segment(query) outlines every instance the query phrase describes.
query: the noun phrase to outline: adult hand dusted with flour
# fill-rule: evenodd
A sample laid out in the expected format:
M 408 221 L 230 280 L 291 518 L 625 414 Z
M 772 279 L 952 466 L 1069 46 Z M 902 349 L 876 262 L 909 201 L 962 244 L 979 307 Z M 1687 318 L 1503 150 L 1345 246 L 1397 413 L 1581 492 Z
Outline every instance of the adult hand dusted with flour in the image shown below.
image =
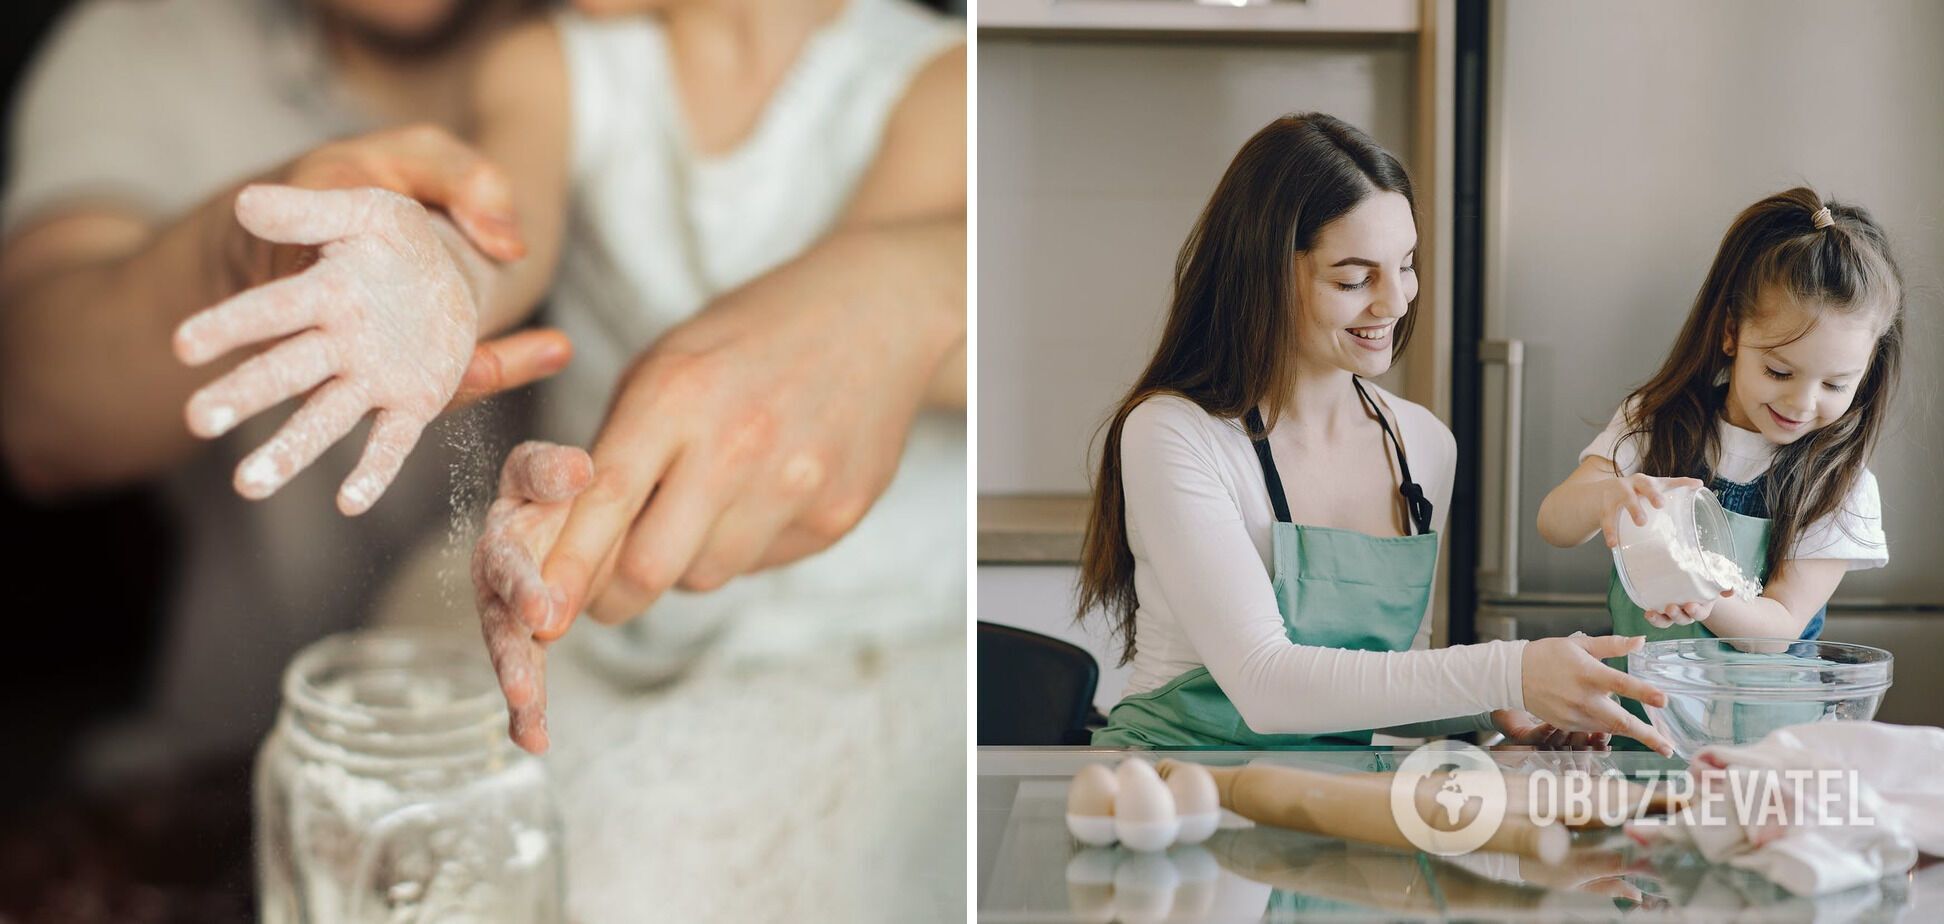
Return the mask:
M 527 246 L 516 218 L 511 183 L 500 168 L 451 133 L 435 125 L 419 124 L 392 128 L 331 142 L 296 158 L 266 181 L 309 189 L 346 189 L 372 187 L 388 190 L 444 211 L 484 255 L 499 261 L 516 260 L 527 254 Z M 276 270 L 287 269 L 292 252 L 278 255 Z M 268 280 L 257 277 L 246 284 Z
M 635 618 L 671 587 L 709 591 L 746 572 L 796 560 L 833 544 L 860 520 L 890 482 L 930 380 L 960 333 L 946 312 L 914 310 L 898 299 L 844 297 L 854 284 L 842 252 L 815 265 L 800 262 L 733 291 L 657 341 L 623 375 L 593 449 L 594 475 L 546 559 L 543 573 L 549 587 L 566 595 L 546 633 L 557 636 L 583 608 L 604 623 Z
M 187 319 L 175 331 L 176 356 L 195 367 L 237 349 L 266 341 L 282 340 L 191 396 L 187 409 L 188 426 L 199 436 L 216 438 L 242 421 L 289 398 L 313 392 L 276 436 L 241 462 L 234 485 L 242 496 L 258 500 L 274 493 L 374 410 L 378 413 L 361 460 L 340 489 L 337 507 L 348 516 L 363 513 L 385 492 L 425 427 L 453 398 L 473 356 L 484 294 L 473 289 L 491 277 L 475 264 L 462 274 L 461 261 L 482 262 L 456 232 L 408 197 L 380 189 L 307 190 L 280 186 L 251 186 L 237 195 L 235 213 L 245 229 L 267 242 L 320 247 L 316 262 L 297 274 L 243 292 Z
M 538 754 L 548 746 L 544 710 L 546 701 L 544 675 L 546 640 L 535 635 L 552 622 L 553 607 L 565 604 L 541 582 L 539 563 L 566 523 L 571 502 L 592 480 L 593 462 L 583 450 L 536 441 L 516 446 L 502 467 L 499 497 L 488 512 L 484 529 L 475 547 L 471 570 L 484 638 L 510 712 L 510 735 L 519 746 Z

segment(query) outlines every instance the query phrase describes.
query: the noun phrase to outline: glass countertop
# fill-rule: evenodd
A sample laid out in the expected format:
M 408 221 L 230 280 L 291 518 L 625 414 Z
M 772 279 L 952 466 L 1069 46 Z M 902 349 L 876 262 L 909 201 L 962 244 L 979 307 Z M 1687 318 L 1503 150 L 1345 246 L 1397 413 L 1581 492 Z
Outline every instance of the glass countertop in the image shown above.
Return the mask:
M 1446 859 L 1250 823 L 1225 811 L 1221 828 L 1204 844 L 1143 855 L 1121 847 L 1086 847 L 1069 836 L 1064 819 L 1067 782 L 1087 763 L 1112 764 L 1133 753 L 1227 766 L 1260 761 L 1320 772 L 1395 771 L 1412 747 L 1335 748 L 1268 752 L 1223 750 L 1134 752 L 1106 749 L 985 747 L 978 750 L 978 919 L 985 922 L 1146 922 L 1481 920 L 1544 921 L 1651 920 L 1944 921 L 1944 862 L 1813 900 L 1793 895 L 1757 875 L 1668 848 L 1643 849 L 1618 829 L 1578 832 L 1565 862 L 1553 867 L 1509 855 L 1476 853 Z M 1647 752 L 1550 752 L 1499 747 L 1492 756 L 1506 771 L 1566 770 L 1617 771 L 1637 780 L 1679 771 L 1683 763 Z

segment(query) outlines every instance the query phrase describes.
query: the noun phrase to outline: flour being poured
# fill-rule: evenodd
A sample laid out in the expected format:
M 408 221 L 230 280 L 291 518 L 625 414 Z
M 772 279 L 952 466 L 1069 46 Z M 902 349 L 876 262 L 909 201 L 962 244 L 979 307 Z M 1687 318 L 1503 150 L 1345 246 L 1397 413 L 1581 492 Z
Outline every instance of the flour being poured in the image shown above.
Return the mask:
M 498 460 L 504 457 L 506 448 L 493 438 L 500 430 L 495 401 L 485 401 L 457 415 L 447 415 L 446 444 L 455 451 L 449 467 L 449 512 L 445 541 L 440 551 L 438 582 L 443 606 L 449 610 L 460 604 L 469 608 L 472 601 L 470 558 L 478 530 L 497 487 Z
M 1638 571 L 1632 576 L 1641 586 L 1666 589 L 1669 603 L 1704 602 L 1717 596 L 1723 590 L 1731 590 L 1738 600 L 1751 600 L 1761 594 L 1762 586 L 1759 580 L 1744 573 L 1737 563 L 1718 552 L 1689 544 L 1678 532 L 1673 518 L 1667 511 L 1657 509 L 1650 512 L 1644 535 L 1627 549 L 1629 564 Z M 1636 600 L 1645 607 L 1648 603 Z

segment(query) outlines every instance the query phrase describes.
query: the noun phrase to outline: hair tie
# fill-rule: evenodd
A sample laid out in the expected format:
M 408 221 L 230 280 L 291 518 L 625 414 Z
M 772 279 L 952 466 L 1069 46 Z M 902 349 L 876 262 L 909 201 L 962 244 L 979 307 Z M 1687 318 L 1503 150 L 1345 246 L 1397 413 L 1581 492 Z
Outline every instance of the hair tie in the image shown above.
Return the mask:
M 1816 230 L 1822 230 L 1833 226 L 1835 221 L 1829 208 L 1825 205 L 1812 214 L 1812 224 Z

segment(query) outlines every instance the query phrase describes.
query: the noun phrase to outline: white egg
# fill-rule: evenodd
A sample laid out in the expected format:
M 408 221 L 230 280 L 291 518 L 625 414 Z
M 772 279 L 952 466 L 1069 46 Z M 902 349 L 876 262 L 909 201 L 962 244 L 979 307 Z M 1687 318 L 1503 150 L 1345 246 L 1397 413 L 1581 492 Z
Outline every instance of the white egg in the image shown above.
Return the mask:
M 1170 763 L 1166 783 L 1174 800 L 1180 824 L 1177 843 L 1198 844 L 1213 834 L 1220 822 L 1220 808 L 1218 791 L 1212 777 L 1204 767 L 1195 763 L 1178 761 Z
M 1116 796 L 1118 785 L 1115 775 L 1106 766 L 1097 764 L 1085 767 L 1076 775 L 1069 786 L 1066 817 L 1069 830 L 1076 839 L 1085 844 L 1096 846 L 1110 846 L 1116 839 L 1114 820 Z
M 1116 770 L 1117 793 L 1115 805 L 1115 829 L 1120 841 L 1131 849 L 1139 851 L 1155 851 L 1163 849 L 1173 842 L 1180 829 L 1173 797 L 1149 763 L 1136 757 L 1123 762 Z
M 1067 806 L 1068 813 L 1091 817 L 1110 816 L 1114 814 L 1114 805 L 1118 784 L 1114 772 L 1104 765 L 1090 764 L 1077 773 L 1069 786 Z

